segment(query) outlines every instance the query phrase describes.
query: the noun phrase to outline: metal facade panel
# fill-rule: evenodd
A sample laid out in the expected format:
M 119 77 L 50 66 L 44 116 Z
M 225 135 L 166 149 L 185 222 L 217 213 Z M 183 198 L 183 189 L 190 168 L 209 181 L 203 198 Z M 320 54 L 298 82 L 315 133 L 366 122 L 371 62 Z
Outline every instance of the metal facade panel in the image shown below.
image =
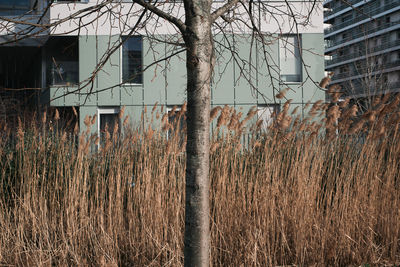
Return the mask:
M 213 105 L 217 105 L 234 104 L 234 74 L 232 52 L 227 48 L 233 45 L 233 41 L 230 35 L 220 35 L 214 37 L 215 41 L 216 53 L 216 64 L 214 70 L 213 80 L 212 85 L 212 101 Z
M 64 87 L 50 87 L 50 92 L 49 97 L 51 98 L 47 100 L 50 100 L 50 105 L 53 106 L 57 107 L 58 106 L 66 106 L 64 94 L 65 94 L 65 90 Z
M 235 103 L 242 104 L 257 103 L 257 97 L 255 91 L 251 86 L 256 84 L 255 69 L 256 65 L 256 61 L 255 46 L 252 47 L 251 35 L 234 35 L 233 38 L 235 41 L 234 43 L 237 60 L 235 60 L 234 67 L 234 77 L 235 99 Z
M 145 68 L 151 65 L 143 74 L 144 92 L 143 91 L 145 105 L 152 105 L 157 102 L 160 104 L 166 104 L 166 86 L 165 88 L 166 78 L 165 68 L 166 62 L 164 61 L 154 63 L 163 59 L 166 55 L 165 51 L 166 47 L 165 43 L 164 43 L 147 38 L 143 38 L 143 64 Z M 164 39 L 164 36 L 156 36 L 157 39 Z M 171 75 L 170 79 L 174 79 L 173 75 Z M 172 89 L 170 93 L 174 93 Z M 185 63 L 182 61 L 181 65 Z M 175 72 L 170 72 L 172 74 Z
M 97 64 L 96 41 L 95 36 L 79 36 L 79 78 L 81 82 L 90 79 L 95 68 Z M 80 105 L 97 105 L 97 95 L 93 94 L 88 96 L 86 95 L 80 95 Z M 98 80 L 96 76 L 91 84 L 90 82 L 86 87 L 82 89 L 82 93 L 88 93 L 91 89 L 94 93 L 97 89 L 97 84 Z M 67 103 L 68 105 L 71 103 Z
M 303 94 L 304 102 L 310 101 L 315 102 L 319 100 L 325 100 L 325 92 L 318 87 L 319 82 L 323 79 L 324 75 L 324 47 L 320 44 L 323 44 L 323 34 L 302 34 L 303 59 L 304 63 L 307 67 L 303 66 L 303 81 L 306 81 L 303 85 Z
M 274 101 L 274 97 L 279 89 L 279 47 L 278 36 L 274 35 L 275 36 L 264 36 L 264 38 L 256 43 L 257 59 L 258 60 L 256 75 L 258 92 L 258 103 L 264 104 L 273 103 Z
M 127 86 L 122 86 L 115 89 L 120 90 L 121 100 L 121 104 L 122 106 L 133 105 L 142 105 L 143 99 L 143 87 L 140 85 L 136 86 L 132 85 L 125 85 Z
M 81 106 L 79 109 L 79 122 L 80 132 L 83 132 L 87 130 L 87 127 L 84 122 L 86 116 L 93 118 L 93 116 L 97 115 L 97 107 L 95 106 Z M 97 118 L 95 123 L 90 128 L 90 134 L 93 134 L 97 132 L 98 124 L 98 118 Z
M 97 90 L 101 92 L 98 93 L 98 106 L 116 106 L 120 105 L 120 89 L 116 86 L 121 83 L 120 72 L 120 57 L 119 53 L 120 49 L 110 55 L 109 54 L 110 49 L 119 42 L 119 36 L 109 36 L 101 35 L 96 37 L 97 57 L 97 62 L 99 63 L 109 56 L 104 65 L 98 76 Z
M 167 105 L 179 105 L 186 101 L 186 81 L 187 77 L 186 72 L 186 63 L 185 65 L 186 53 L 182 53 L 173 57 L 166 61 L 166 66 L 167 80 L 166 89 L 167 87 L 166 93 Z M 181 48 L 167 45 L 166 57 L 176 52 Z

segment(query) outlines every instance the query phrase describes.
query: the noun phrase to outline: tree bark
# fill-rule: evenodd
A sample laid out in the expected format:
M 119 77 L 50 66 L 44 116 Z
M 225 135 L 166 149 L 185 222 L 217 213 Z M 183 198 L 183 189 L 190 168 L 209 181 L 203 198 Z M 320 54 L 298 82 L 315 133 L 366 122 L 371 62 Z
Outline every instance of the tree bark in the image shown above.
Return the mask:
M 210 15 L 211 5 L 211 1 L 185 1 L 186 30 L 184 36 L 185 42 L 187 49 L 187 58 L 186 62 L 187 72 L 187 100 L 188 104 L 187 125 L 187 151 L 186 174 L 186 188 L 184 250 L 184 266 L 209 266 L 210 243 L 209 214 L 209 150 L 210 126 L 209 122 L 210 106 L 210 87 L 214 56 L 213 51 L 213 41 L 211 33 L 211 20 Z

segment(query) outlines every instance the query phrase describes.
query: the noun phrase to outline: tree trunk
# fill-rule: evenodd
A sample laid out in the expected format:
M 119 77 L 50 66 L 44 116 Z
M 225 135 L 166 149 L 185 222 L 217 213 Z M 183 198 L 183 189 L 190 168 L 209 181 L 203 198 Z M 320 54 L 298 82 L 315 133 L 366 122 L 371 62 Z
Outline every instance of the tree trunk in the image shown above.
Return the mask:
M 186 63 L 187 71 L 187 101 L 188 105 L 187 124 L 187 151 L 186 174 L 186 187 L 184 251 L 184 266 L 209 266 L 210 245 L 209 212 L 209 150 L 210 126 L 209 122 L 210 106 L 210 87 L 213 62 L 214 58 L 210 16 L 211 1 L 199 1 L 185 1 L 185 5 L 186 19 L 185 23 L 187 27 L 184 37 L 187 49 L 187 59 Z

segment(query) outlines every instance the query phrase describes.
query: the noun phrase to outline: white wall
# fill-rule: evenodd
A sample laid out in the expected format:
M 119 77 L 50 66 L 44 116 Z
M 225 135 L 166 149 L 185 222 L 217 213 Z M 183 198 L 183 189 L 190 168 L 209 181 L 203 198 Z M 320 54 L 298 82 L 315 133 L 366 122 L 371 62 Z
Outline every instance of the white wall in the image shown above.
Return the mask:
M 72 14 L 77 14 L 77 18 L 63 23 L 57 26 L 52 29 L 52 34 L 65 34 L 74 35 L 79 34 L 77 30 L 81 25 L 80 35 L 111 35 L 123 33 L 127 33 L 137 22 L 138 18 L 144 9 L 137 4 L 123 3 L 114 3 L 95 11 L 78 14 L 82 9 L 92 8 L 97 5 L 98 0 L 89 0 L 89 3 L 57 3 L 52 6 L 50 12 L 50 18 L 53 23 L 67 18 Z M 313 6 L 311 1 L 290 1 L 290 8 L 284 1 L 268 1 L 262 3 L 261 10 L 267 10 L 274 13 L 274 17 L 269 13 L 262 14 L 260 20 L 256 19 L 256 23 L 261 25 L 261 31 L 268 33 L 286 33 L 290 32 L 309 33 L 323 33 L 323 20 L 322 1 L 316 4 L 310 17 L 306 16 L 310 11 Z M 177 33 L 177 29 L 168 22 L 153 16 L 149 18 L 145 16 L 145 23 L 139 24 L 139 29 L 136 34 L 173 34 Z M 249 33 L 251 30 L 251 22 L 244 7 L 240 5 L 231 12 L 227 17 L 241 17 L 243 21 L 236 21 L 227 27 L 228 30 L 237 33 Z M 184 14 L 183 3 L 161 3 L 158 7 L 167 13 L 178 17 L 184 20 Z M 286 14 L 292 12 L 294 15 L 299 26 L 297 29 L 293 18 Z M 221 6 L 225 2 L 215 2 L 214 8 Z M 258 14 L 258 7 L 253 7 L 253 14 Z M 226 22 L 219 18 L 218 23 L 225 26 Z M 301 25 L 308 21 L 306 26 Z M 218 32 L 218 28 L 215 28 L 215 32 Z

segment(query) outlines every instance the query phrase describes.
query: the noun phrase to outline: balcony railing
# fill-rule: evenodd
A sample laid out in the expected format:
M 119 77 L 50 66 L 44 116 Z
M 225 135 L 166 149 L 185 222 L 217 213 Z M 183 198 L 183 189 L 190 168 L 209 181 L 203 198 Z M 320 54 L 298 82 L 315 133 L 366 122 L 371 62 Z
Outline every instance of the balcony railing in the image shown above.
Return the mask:
M 388 89 L 400 89 L 400 81 L 396 82 L 393 82 L 388 84 Z
M 331 15 L 341 11 L 352 6 L 353 5 L 364 1 L 358 0 L 349 0 L 345 2 L 340 1 L 340 2 L 335 4 L 331 3 L 330 9 L 331 7 L 332 11 L 328 11 L 324 12 L 324 17 L 327 17 Z
M 364 58 L 379 52 L 393 47 L 400 46 L 400 39 L 398 40 L 392 41 L 384 43 L 367 50 L 368 49 L 363 49 L 358 51 L 358 52 L 346 54 L 342 56 L 332 58 L 331 60 L 326 60 L 326 66 L 328 67 L 335 64 L 349 60 L 357 58 L 363 59 Z
M 350 77 L 366 74 L 367 70 L 371 70 L 368 72 L 378 72 L 376 73 L 382 72 L 387 69 L 389 69 L 393 67 L 399 67 L 400 65 L 400 60 L 396 60 L 391 62 L 382 64 L 377 66 L 362 66 L 356 69 L 350 70 L 346 72 L 341 73 L 333 75 L 333 80 L 337 80 Z
M 367 35 L 368 35 L 381 30 L 386 29 L 393 26 L 400 26 L 399 22 L 391 22 L 389 23 L 384 23 L 381 25 L 377 27 L 371 28 L 365 31 L 357 31 L 353 30 L 345 32 L 349 35 L 349 36 L 343 39 L 334 41 L 330 40 L 327 42 L 325 42 L 325 49 L 328 49 L 335 46 L 346 43 L 347 42 L 355 39 L 361 37 L 365 36 L 367 40 Z
M 376 81 L 378 82 L 372 81 L 365 81 L 363 82 L 359 79 L 350 82 L 342 83 L 345 87 L 349 88 L 352 93 L 352 95 L 378 95 L 382 93 L 394 92 L 398 92 L 400 88 L 400 82 L 390 82 Z
M 399 1 L 395 0 L 394 0 L 385 4 L 384 6 L 375 8 L 370 10 L 364 10 L 362 14 L 356 13 L 359 14 L 355 17 L 347 21 L 340 23 L 336 24 L 336 22 L 332 27 L 325 29 L 325 34 L 328 34 L 344 28 L 350 25 L 356 24 L 356 23 L 369 18 L 368 13 L 372 16 L 394 8 L 399 7 Z M 373 5 L 376 6 L 376 2 L 374 2 Z

